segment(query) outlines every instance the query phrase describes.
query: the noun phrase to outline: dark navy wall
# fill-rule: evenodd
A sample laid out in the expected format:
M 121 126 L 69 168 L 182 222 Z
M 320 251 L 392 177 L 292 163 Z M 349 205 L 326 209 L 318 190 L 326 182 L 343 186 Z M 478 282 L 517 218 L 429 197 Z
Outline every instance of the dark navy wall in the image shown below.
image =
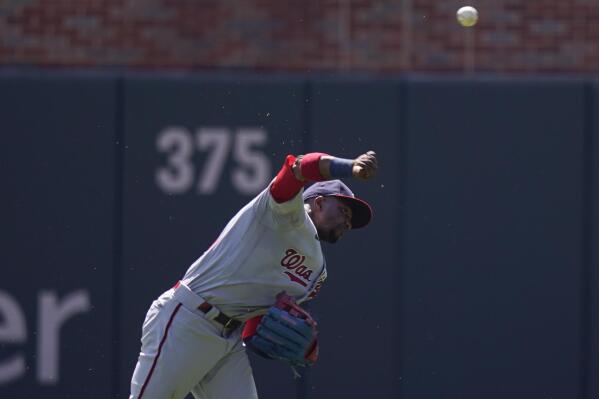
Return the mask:
M 0 145 L 2 269 L 0 284 L 0 397 L 127 397 L 129 380 L 136 360 L 143 318 L 152 300 L 182 277 L 189 265 L 208 247 L 232 215 L 271 180 L 287 154 L 317 150 L 351 158 L 371 148 L 378 152 L 381 168 L 376 182 L 348 182 L 354 191 L 374 205 L 375 216 L 372 225 L 324 248 L 330 275 L 318 297 L 308 305 L 320 324 L 321 360 L 296 381 L 287 365 L 251 357 L 261 398 L 379 397 L 384 398 L 537 398 L 590 399 L 599 396 L 599 267 L 598 263 L 599 95 L 596 83 L 579 80 L 539 79 L 452 79 L 407 77 L 402 79 L 311 79 L 193 76 L 161 77 L 37 75 L 0 74 Z
M 61 398 L 76 397 L 105 398 L 110 395 L 111 366 L 114 362 L 111 330 L 114 322 L 111 313 L 115 289 L 112 285 L 114 235 L 115 105 L 115 79 L 87 79 L 5 76 L 0 79 L 0 137 L 2 204 L 0 210 L 2 249 L 0 253 L 0 380 L 0 396 L 16 398 L 46 397 Z M 19 371 L 20 358 L 25 369 Z
M 524 398 L 537 397 L 574 398 L 578 395 L 580 376 L 581 277 L 583 268 L 582 240 L 584 100 L 582 84 L 555 82 L 514 82 L 509 85 L 497 82 L 411 81 L 406 86 L 405 139 L 402 154 L 404 201 L 401 214 L 401 286 L 402 337 L 399 355 L 402 360 L 402 397 Z
M 396 337 L 399 330 L 396 305 L 399 264 L 396 235 L 399 210 L 398 197 L 401 185 L 396 184 L 398 159 L 396 151 L 399 145 L 400 123 L 400 101 L 397 86 L 386 81 L 357 83 L 343 80 L 314 81 L 310 86 L 310 150 L 324 152 L 350 158 L 372 149 L 378 152 L 381 172 L 374 182 L 347 181 L 355 194 L 369 201 L 374 209 L 374 220 L 367 228 L 354 231 L 334 245 L 323 245 L 328 267 L 328 279 L 311 307 L 321 324 L 321 358 L 308 377 L 307 398 L 339 397 L 341 391 L 345 397 L 393 397 L 395 383 L 399 381 L 396 354 L 398 350 Z
M 584 278 L 587 283 L 586 287 L 587 301 L 586 314 L 587 320 L 586 341 L 583 346 L 586 352 L 589 368 L 586 372 L 588 388 L 587 398 L 594 398 L 599 397 L 599 81 L 594 81 L 587 94 L 588 108 L 586 149 L 585 154 L 587 171 L 586 175 L 587 215 L 586 214 L 587 232 L 585 251 L 587 266 Z

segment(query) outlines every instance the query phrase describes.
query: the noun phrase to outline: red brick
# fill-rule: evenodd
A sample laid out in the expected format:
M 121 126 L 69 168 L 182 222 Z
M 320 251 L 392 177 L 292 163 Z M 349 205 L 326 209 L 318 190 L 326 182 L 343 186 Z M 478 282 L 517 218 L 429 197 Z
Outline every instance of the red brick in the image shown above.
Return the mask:
M 409 33 L 410 71 L 461 71 L 465 42 L 464 29 L 457 24 L 451 4 L 434 0 L 412 0 L 410 9 L 406 10 L 403 3 L 391 0 L 243 0 L 228 2 L 213 0 L 150 0 L 141 7 L 137 0 L 87 0 L 83 2 L 34 0 L 19 8 L 12 15 L 0 16 L 0 30 L 15 26 L 17 36 L 4 45 L 0 53 L 0 65 L 29 63 L 44 66 L 66 66 L 91 67 L 106 65 L 134 68 L 211 68 L 222 66 L 264 70 L 342 69 L 388 72 L 403 71 L 405 33 Z M 599 58 L 591 45 L 599 41 L 599 5 L 583 0 L 557 1 L 495 0 L 491 3 L 471 0 L 481 13 L 480 23 L 473 30 L 476 53 L 476 70 L 490 72 L 578 72 L 599 70 Z M 94 16 L 93 25 L 86 27 L 66 22 L 72 16 Z M 572 59 L 563 60 L 563 54 L 568 54 Z M 38 43 L 35 49 L 26 43 Z

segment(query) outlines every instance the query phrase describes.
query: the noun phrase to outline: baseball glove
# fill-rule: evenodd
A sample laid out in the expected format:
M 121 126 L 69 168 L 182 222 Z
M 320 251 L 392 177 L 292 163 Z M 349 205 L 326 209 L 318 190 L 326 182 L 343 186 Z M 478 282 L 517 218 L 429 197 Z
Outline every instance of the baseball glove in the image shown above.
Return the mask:
M 261 356 L 272 359 L 284 360 L 294 366 L 304 366 L 311 365 L 318 359 L 317 330 L 317 324 L 309 314 L 295 302 L 294 298 L 283 292 L 277 295 L 275 306 L 271 307 L 266 315 L 252 319 L 247 322 L 242 335 L 245 345 Z

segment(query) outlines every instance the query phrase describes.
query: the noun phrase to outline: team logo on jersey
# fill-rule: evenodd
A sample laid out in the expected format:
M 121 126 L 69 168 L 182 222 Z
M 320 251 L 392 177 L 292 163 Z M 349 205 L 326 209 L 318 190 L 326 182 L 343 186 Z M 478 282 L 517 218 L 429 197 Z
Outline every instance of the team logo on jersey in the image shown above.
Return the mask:
M 284 273 L 289 277 L 291 281 L 295 282 L 307 288 L 313 271 L 303 264 L 306 257 L 302 255 L 297 251 L 293 249 L 288 249 L 285 253 L 285 255 L 280 262 L 283 267 L 287 269 Z

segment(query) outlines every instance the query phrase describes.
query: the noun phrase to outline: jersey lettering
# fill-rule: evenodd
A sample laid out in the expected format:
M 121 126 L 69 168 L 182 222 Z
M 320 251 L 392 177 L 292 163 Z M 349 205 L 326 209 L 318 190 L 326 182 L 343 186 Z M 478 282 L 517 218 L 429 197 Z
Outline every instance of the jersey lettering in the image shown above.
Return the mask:
M 285 255 L 280 262 L 281 266 L 289 270 L 284 272 L 290 279 L 292 281 L 298 283 L 306 288 L 310 280 L 313 271 L 303 264 L 306 257 L 302 255 L 297 251 L 293 249 L 288 249 L 285 253 Z

